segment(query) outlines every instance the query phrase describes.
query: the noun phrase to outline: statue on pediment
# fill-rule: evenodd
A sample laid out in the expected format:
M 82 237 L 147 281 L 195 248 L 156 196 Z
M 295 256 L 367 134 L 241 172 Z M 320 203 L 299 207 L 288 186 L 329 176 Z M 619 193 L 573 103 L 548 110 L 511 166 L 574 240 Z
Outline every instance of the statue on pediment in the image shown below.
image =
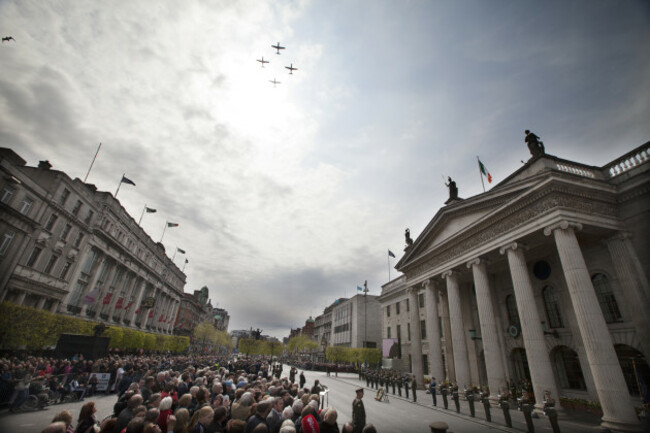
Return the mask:
M 413 241 L 411 237 L 410 236 L 410 229 L 406 228 L 405 233 L 405 241 L 407 245 L 407 247 L 409 247 L 413 245 Z
M 525 130 L 525 141 L 532 156 L 535 157 L 545 154 L 545 150 L 543 142 L 539 139 L 541 138 L 529 130 Z
M 457 199 L 458 197 L 458 189 L 456 185 L 455 181 L 452 180 L 452 178 L 448 176 L 448 182 L 444 184 L 449 188 L 449 199 Z

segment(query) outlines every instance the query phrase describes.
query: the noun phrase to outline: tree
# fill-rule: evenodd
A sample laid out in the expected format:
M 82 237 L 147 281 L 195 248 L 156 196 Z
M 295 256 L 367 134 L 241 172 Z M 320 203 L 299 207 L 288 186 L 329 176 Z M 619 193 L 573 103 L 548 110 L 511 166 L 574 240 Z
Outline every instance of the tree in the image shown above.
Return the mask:
M 194 341 L 199 344 L 201 349 L 204 350 L 209 347 L 212 347 L 216 345 L 219 337 L 216 329 L 211 323 L 206 321 L 196 326 L 193 332 Z
M 287 350 L 293 354 L 301 352 L 308 351 L 316 350 L 320 347 L 317 342 L 304 335 L 300 335 L 291 338 L 287 345 Z

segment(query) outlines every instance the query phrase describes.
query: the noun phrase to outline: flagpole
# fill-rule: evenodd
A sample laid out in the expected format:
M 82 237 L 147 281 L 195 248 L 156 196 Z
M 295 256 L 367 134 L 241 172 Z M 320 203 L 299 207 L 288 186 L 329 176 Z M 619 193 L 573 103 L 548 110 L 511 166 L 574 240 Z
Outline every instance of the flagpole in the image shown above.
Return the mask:
M 146 208 L 146 204 L 145 204 L 140 218 L 138 224 L 139 225 L 140 225 L 143 218 L 144 213 L 145 213 Z
M 176 253 L 177 253 L 178 249 L 179 248 L 176 248 L 172 258 L 172 262 L 174 261 Z
M 160 243 L 162 243 L 163 238 L 168 224 L 167 220 L 165 223 L 163 232 L 161 236 Z
M 184 270 L 188 262 L 187 260 L 186 260 L 182 269 L 182 272 L 184 272 Z
M 84 179 L 84 183 L 86 183 L 88 177 L 91 170 L 93 166 L 100 149 L 102 145 L 102 144 L 100 141 L 98 148 L 94 157 L 92 161 L 88 171 Z
M 481 163 L 479 158 L 477 155 L 477 161 L 479 165 L 479 174 L 481 179 L 481 183 L 483 188 L 483 192 L 485 192 L 484 182 L 483 179 L 483 175 L 481 171 Z
M 119 183 L 116 191 L 114 197 L 117 198 L 118 193 L 120 189 L 121 185 L 125 175 L 125 173 L 123 173 L 123 177 L 121 178 L 120 183 Z

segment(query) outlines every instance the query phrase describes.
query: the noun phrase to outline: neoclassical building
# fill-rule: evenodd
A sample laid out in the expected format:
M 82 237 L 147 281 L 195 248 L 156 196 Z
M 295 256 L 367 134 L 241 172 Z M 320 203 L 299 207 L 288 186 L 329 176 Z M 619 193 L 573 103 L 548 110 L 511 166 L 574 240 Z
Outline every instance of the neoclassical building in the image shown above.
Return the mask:
M 183 292 L 186 277 L 166 254 L 163 245 L 153 241 L 110 193 L 101 191 L 77 178 L 73 179 L 63 172 L 56 170 L 46 161 L 41 161 L 38 167 L 32 167 L 11 149 L 0 148 L 0 300 L 117 325 L 166 334 L 171 334 Z
M 465 199 L 451 196 L 414 242 L 409 240 L 405 252 L 395 267 L 404 275 L 386 284 L 379 299 L 382 308 L 383 338 L 397 338 L 396 327 L 401 326 L 404 354 L 410 355 L 412 371 L 422 385 L 425 368 L 431 376 L 457 382 L 459 386 L 489 385 L 493 396 L 510 382 L 531 381 L 538 408 L 547 390 L 556 398 L 566 396 L 599 401 L 603 411 L 602 425 L 616 431 L 635 431 L 640 429 L 633 406 L 640 406 L 634 366 L 649 381 L 647 358 L 650 354 L 650 290 L 646 271 L 650 256 L 650 141 L 602 167 L 590 166 L 542 153 L 533 157 L 515 172 L 487 192 Z M 408 323 L 410 335 L 406 338 L 403 330 Z

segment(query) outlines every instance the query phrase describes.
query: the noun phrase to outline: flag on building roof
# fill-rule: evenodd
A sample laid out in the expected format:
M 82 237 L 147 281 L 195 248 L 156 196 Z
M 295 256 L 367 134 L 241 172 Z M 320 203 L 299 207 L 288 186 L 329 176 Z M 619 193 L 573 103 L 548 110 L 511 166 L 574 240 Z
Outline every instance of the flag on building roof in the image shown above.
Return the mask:
M 478 161 L 479 167 L 481 174 L 487 178 L 489 184 L 492 180 L 492 177 L 490 173 L 487 170 L 482 162 L 477 157 Z
M 175 227 L 180 226 L 178 225 L 180 224 L 176 223 L 167 222 L 167 227 Z
M 185 262 L 186 264 L 190 262 L 189 261 L 188 259 L 185 259 Z
M 394 253 L 390 250 L 388 250 L 388 256 L 391 257 L 395 258 L 395 257 Z
M 181 253 L 182 254 L 186 254 L 186 251 L 182 249 L 177 247 L 177 251 Z
M 135 182 L 134 182 L 123 175 L 121 182 L 124 183 L 130 184 L 134 186 L 136 186 Z
M 357 286 L 357 290 L 359 291 L 363 291 L 363 288 L 359 286 Z
M 146 207 L 145 208 L 146 212 L 149 213 L 156 213 L 157 211 L 157 210 L 152 208 Z

